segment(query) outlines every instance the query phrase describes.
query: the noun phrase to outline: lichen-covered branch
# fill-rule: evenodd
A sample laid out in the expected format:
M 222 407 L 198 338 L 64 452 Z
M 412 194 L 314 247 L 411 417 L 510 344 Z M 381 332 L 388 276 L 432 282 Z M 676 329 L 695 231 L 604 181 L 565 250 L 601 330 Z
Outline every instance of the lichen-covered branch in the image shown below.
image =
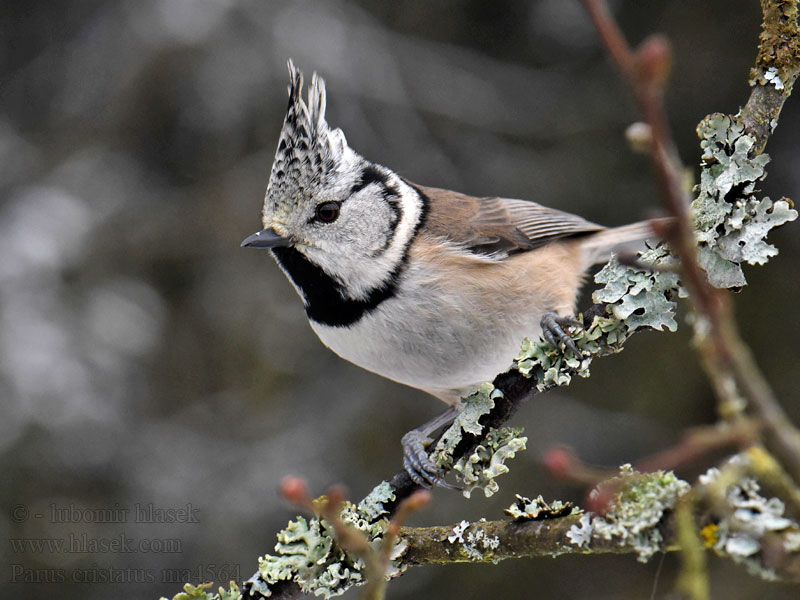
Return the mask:
M 392 555 L 394 562 L 390 576 L 416 566 L 461 563 L 494 563 L 511 558 L 555 557 L 566 554 L 631 553 L 644 562 L 659 552 L 673 551 L 686 544 L 682 537 L 688 533 L 697 538 L 698 549 L 712 549 L 718 554 L 743 564 L 750 572 L 766 579 L 800 583 L 800 524 L 779 498 L 762 491 L 760 475 L 764 469 L 765 452 L 755 445 L 702 475 L 693 487 L 670 472 L 638 473 L 628 465 L 621 467 L 619 475 L 600 484 L 592 494 L 609 496 L 603 514 L 585 512 L 567 503 L 519 497 L 506 511 L 513 519 L 494 521 L 463 522 L 448 526 L 418 528 L 400 527 Z M 280 536 L 279 549 L 310 577 L 292 587 L 246 587 L 244 597 L 258 597 L 285 598 L 299 590 L 328 598 L 342 593 L 349 585 L 339 563 L 329 563 L 330 549 L 337 542 L 324 534 L 324 520 L 295 520 Z M 212 593 L 210 584 L 196 587 L 187 585 L 173 600 L 233 600 L 240 597 L 236 585 Z M 346 505 L 341 515 L 353 526 L 364 532 L 375 526 L 355 517 L 354 506 Z M 368 508 L 363 501 L 358 508 L 364 515 L 383 510 L 381 499 L 376 494 Z M 361 582 L 357 573 L 350 573 L 350 584 Z M 262 565 L 261 573 L 278 565 Z
M 798 37 L 798 3 L 794 1 L 781 1 L 761 0 L 763 17 L 758 52 L 755 64 L 750 73 L 750 84 L 753 88 L 749 100 L 740 112 L 740 119 L 746 130 L 755 140 L 755 153 L 760 154 L 763 150 L 771 133 L 775 129 L 783 104 L 790 94 L 800 71 L 800 37 Z
M 519 505 L 539 507 L 544 501 L 521 499 L 506 512 L 516 515 L 514 520 L 463 522 L 450 526 L 402 529 L 400 536 L 406 544 L 399 561 L 406 566 L 471 562 L 497 562 L 504 559 L 578 554 L 631 553 L 646 562 L 654 553 L 676 550 L 682 543 L 681 518 L 689 515 L 688 528 L 698 538 L 700 548 L 712 549 L 718 554 L 742 563 L 752 572 L 767 579 L 800 582 L 800 524 L 786 514 L 784 503 L 775 496 L 765 496 L 754 474 L 753 458 L 762 451 L 756 448 L 730 459 L 722 467 L 709 470 L 693 488 L 670 472 L 637 473 L 628 466 L 622 468 L 619 476 L 603 483 L 596 493 L 611 488 L 613 496 L 604 514 L 585 513 L 574 508 L 561 515 L 551 507 L 533 512 L 520 510 Z
M 724 282 L 710 276 L 711 283 L 723 287 L 737 287 L 745 282 L 738 263 L 762 264 L 778 251 L 762 239 L 750 240 L 743 231 L 742 223 L 751 222 L 750 232 L 759 227 L 766 234 L 772 226 L 796 219 L 797 213 L 786 198 L 774 202 L 768 198 L 758 199 L 753 194 L 755 182 L 765 175 L 758 173 L 769 160 L 763 151 L 769 136 L 775 128 L 782 105 L 789 96 L 800 71 L 800 31 L 797 0 L 762 0 L 763 20 L 756 63 L 751 72 L 750 83 L 753 89 L 745 107 L 736 116 L 710 115 L 698 127 L 706 163 L 700 185 L 700 193 L 692 206 L 693 216 L 709 214 L 706 208 L 711 197 L 720 217 L 712 220 L 711 226 L 722 230 L 710 255 L 705 245 L 710 227 L 700 228 L 700 261 L 708 272 L 708 257 L 719 265 L 737 265 L 731 272 L 732 278 Z M 705 350 L 707 369 L 716 389 L 729 388 L 728 382 L 734 382 L 739 394 L 747 403 L 746 407 L 764 424 L 767 444 L 785 465 L 796 482 L 800 482 L 800 432 L 792 425 L 756 364 L 749 350 L 740 339 L 729 303 L 721 302 L 715 307 L 699 307 L 711 326 L 699 344 Z M 712 177 L 723 184 L 722 190 L 708 184 Z M 724 140 L 719 138 L 719 125 L 726 131 Z
M 717 468 L 712 468 L 692 487 L 669 472 L 638 473 L 626 464 L 617 476 L 598 485 L 592 495 L 608 497 L 603 513 L 587 513 L 566 503 L 520 498 L 506 511 L 514 520 L 463 522 L 450 526 L 400 529 L 390 557 L 395 559 L 387 576 L 397 575 L 414 566 L 471 562 L 495 563 L 504 559 L 577 554 L 632 553 L 644 562 L 658 552 L 672 551 L 686 546 L 685 535 L 698 539 L 699 548 L 712 549 L 718 554 L 744 564 L 749 571 L 766 579 L 800 582 L 800 525 L 795 514 L 776 496 L 763 495 L 759 482 L 764 482 L 771 491 L 783 489 L 766 452 L 756 445 Z M 299 518 L 280 534 L 276 555 L 261 561 L 261 579 L 274 580 L 287 565 L 298 570 L 292 586 L 276 585 L 267 588 L 262 584 L 245 586 L 252 594 L 277 598 L 293 596 L 296 590 L 329 598 L 338 595 L 354 584 L 363 583 L 363 562 L 342 552 L 324 520 Z M 367 535 L 375 545 L 387 522 L 380 518 L 390 494 L 386 483 L 357 507 L 345 505 L 341 518 Z M 200 600 L 218 600 L 215 595 L 188 597 Z

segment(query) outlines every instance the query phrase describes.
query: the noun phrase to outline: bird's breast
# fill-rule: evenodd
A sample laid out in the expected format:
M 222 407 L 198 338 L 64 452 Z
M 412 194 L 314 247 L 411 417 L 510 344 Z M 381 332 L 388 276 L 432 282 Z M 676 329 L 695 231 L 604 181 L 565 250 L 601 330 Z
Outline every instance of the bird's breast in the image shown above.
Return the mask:
M 488 261 L 484 259 L 466 259 L 456 253 L 440 253 L 436 259 L 412 254 L 408 267 L 393 294 L 356 322 L 344 327 L 332 326 L 311 320 L 312 327 L 323 342 L 341 357 L 382 376 L 454 401 L 463 393 L 509 368 L 523 338 L 539 336 L 541 315 L 546 311 L 560 309 L 564 301 L 552 297 L 548 290 L 531 286 L 530 273 L 514 261 Z M 568 293 L 567 308 L 574 302 L 575 287 Z

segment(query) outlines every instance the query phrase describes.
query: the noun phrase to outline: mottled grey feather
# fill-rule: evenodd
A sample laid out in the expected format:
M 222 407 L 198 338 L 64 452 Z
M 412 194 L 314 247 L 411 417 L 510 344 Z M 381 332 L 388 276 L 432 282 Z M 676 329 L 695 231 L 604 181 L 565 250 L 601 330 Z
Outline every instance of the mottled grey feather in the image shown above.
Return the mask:
M 326 93 L 324 80 L 314 72 L 309 88 L 307 103 L 303 98 L 303 75 L 289 58 L 288 65 L 290 78 L 288 106 L 266 193 L 264 211 L 272 215 L 284 213 L 304 201 L 313 202 L 321 191 L 328 190 L 338 177 L 338 171 L 348 152 L 352 154 L 340 129 L 330 129 L 325 119 Z

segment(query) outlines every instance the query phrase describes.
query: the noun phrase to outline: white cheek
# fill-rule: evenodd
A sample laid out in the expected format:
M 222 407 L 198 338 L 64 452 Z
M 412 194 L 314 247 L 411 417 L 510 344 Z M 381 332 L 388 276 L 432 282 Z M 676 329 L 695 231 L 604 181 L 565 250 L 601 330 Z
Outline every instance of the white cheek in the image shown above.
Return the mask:
M 355 300 L 364 300 L 372 292 L 386 285 L 401 264 L 422 212 L 422 202 L 415 190 L 403 182 L 395 175 L 391 175 L 388 183 L 400 193 L 397 199 L 399 209 L 397 213 L 378 195 L 377 190 L 365 188 L 364 192 L 347 199 L 337 222 L 320 227 L 309 236 L 314 242 L 306 246 L 298 244 L 298 249 L 341 285 L 346 296 Z M 401 220 L 392 228 L 392 222 L 397 214 Z
M 392 233 L 392 226 L 393 212 L 377 191 L 377 186 L 369 186 L 365 190 L 352 196 L 343 204 L 341 213 L 339 230 L 351 246 L 350 250 L 364 256 L 373 256 L 385 248 Z
M 364 296 L 373 290 L 385 284 L 402 263 L 406 250 L 421 216 L 422 203 L 416 191 L 394 176 L 389 183 L 399 191 L 400 221 L 392 231 L 391 223 L 394 213 L 385 203 L 379 208 L 384 214 L 370 220 L 380 226 L 380 230 L 368 228 L 366 234 L 371 243 L 363 247 L 368 253 L 356 257 L 347 276 L 348 288 L 356 298 Z

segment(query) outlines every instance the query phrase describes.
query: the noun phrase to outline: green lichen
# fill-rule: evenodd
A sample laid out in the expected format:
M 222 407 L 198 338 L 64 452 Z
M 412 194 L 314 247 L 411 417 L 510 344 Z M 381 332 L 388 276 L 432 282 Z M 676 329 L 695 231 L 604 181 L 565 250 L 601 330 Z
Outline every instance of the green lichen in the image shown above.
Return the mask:
M 573 375 L 578 374 L 584 377 L 589 377 L 588 364 L 584 365 L 583 356 L 579 359 L 571 354 L 566 355 L 562 350 L 541 339 L 534 343 L 528 338 L 523 338 L 519 355 L 514 359 L 514 367 L 526 377 L 535 376 L 537 381 L 537 390 L 542 391 L 556 386 L 569 385 Z M 582 334 L 583 330 L 569 333 L 574 340 Z
M 385 508 L 384 504 L 394 501 L 396 498 L 393 487 L 387 481 L 383 481 L 374 488 L 358 505 L 356 513 L 364 517 L 367 523 L 373 522 L 383 515 L 388 514 L 389 511 Z
M 450 544 L 459 544 L 461 549 L 466 557 L 470 560 L 477 561 L 484 561 L 488 559 L 497 562 L 493 557 L 494 551 L 499 547 L 501 542 L 498 536 L 489 536 L 484 530 L 479 528 L 471 529 L 469 521 L 463 520 L 452 529 L 453 533 L 446 538 Z M 485 522 L 486 518 L 480 518 L 479 523 Z
M 717 113 L 709 116 L 698 125 L 697 132 L 701 140 L 703 167 L 700 183 L 696 188 L 698 195 L 691 206 L 691 214 L 698 244 L 698 261 L 706 272 L 712 285 L 722 288 L 734 288 L 746 285 L 746 280 L 740 264 L 763 264 L 779 252 L 776 248 L 764 241 L 771 229 L 797 218 L 797 213 L 785 198 L 774 202 L 766 197 L 759 200 L 756 196 L 756 184 L 765 177 L 765 166 L 770 160 L 767 154 L 753 155 L 756 141 L 745 133 L 743 124 L 734 118 Z
M 793 0 L 777 2 L 762 2 L 762 10 L 764 14 L 759 42 L 758 54 L 755 66 L 751 69 L 749 85 L 773 86 L 787 97 L 791 94 L 792 86 L 798 74 L 798 58 L 800 58 L 800 41 L 797 34 L 798 20 L 798 3 Z
M 635 549 L 641 562 L 646 562 L 651 556 L 662 548 L 664 539 L 659 527 L 666 512 L 672 510 L 680 497 L 689 491 L 690 487 L 688 483 L 679 479 L 671 472 L 659 471 L 644 474 L 636 472 L 628 465 L 623 465 L 620 470 L 620 475 L 605 482 L 606 489 L 616 490 L 607 512 L 603 515 L 598 515 L 590 520 L 591 538 L 617 541 L 621 545 L 629 546 Z
M 578 524 L 573 525 L 567 533 L 566 536 L 571 543 L 581 548 L 590 544 L 593 532 L 592 521 L 591 516 L 587 514 L 583 514 L 580 518 Z
M 495 479 L 510 470 L 504 462 L 513 458 L 517 452 L 525 449 L 527 438 L 520 436 L 523 430 L 503 427 L 489 431 L 484 437 L 483 441 L 468 455 L 453 463 L 453 451 L 466 433 L 478 436 L 483 432 L 483 427 L 478 420 L 494 408 L 494 400 L 502 396 L 502 391 L 496 388 L 490 383 L 483 383 L 478 390 L 463 400 L 463 408 L 439 440 L 430 459 L 439 466 L 450 468 L 458 474 L 463 488 L 462 492 L 467 499 L 475 489 L 482 489 L 486 497 L 490 497 L 500 489 Z
M 490 536 L 482 529 L 475 529 L 467 532 L 463 548 L 470 558 L 474 560 L 481 560 L 492 559 L 494 551 L 500 546 L 500 539 L 496 536 Z
M 451 424 L 438 441 L 431 458 L 438 466 L 450 466 L 452 462 L 452 455 L 455 448 L 461 440 L 465 432 L 474 435 L 480 435 L 484 427 L 479 423 L 479 419 L 484 415 L 489 413 L 494 407 L 494 400 L 502 395 L 502 391 L 496 388 L 490 383 L 483 383 L 477 391 L 462 400 L 462 409 Z
M 450 426 L 441 436 L 431 456 L 431 460 L 439 466 L 450 468 L 458 474 L 463 486 L 463 493 L 468 498 L 475 489 L 482 489 L 487 497 L 493 495 L 499 488 L 495 478 L 509 471 L 504 462 L 514 457 L 516 453 L 524 449 L 527 438 L 521 437 L 522 429 L 502 428 L 489 431 L 484 437 L 483 441 L 468 455 L 453 463 L 453 451 L 466 433 L 477 436 L 482 434 L 484 428 L 479 422 L 480 418 L 491 411 L 495 404 L 494 400 L 502 396 L 502 391 L 496 388 L 490 383 L 483 383 L 478 390 L 463 400 L 463 407 Z
M 767 498 L 760 494 L 760 486 L 754 477 L 740 477 L 730 483 L 725 490 L 721 490 L 730 512 L 716 523 L 713 548 L 719 553 L 731 557 L 734 561 L 744 564 L 750 573 L 769 580 L 777 579 L 773 571 L 764 567 L 759 558 L 762 547 L 762 539 L 768 534 L 780 533 L 785 535 L 789 548 L 793 543 L 794 537 L 800 529 L 800 524 L 786 516 L 784 503 L 777 497 Z M 719 481 L 721 471 L 715 467 L 699 477 L 699 483 L 704 486 L 712 486 Z M 732 457 L 728 462 L 732 465 L 747 468 L 749 461 L 747 455 L 742 454 Z
M 499 490 L 499 486 L 495 479 L 510 470 L 504 463 L 514 457 L 516 453 L 525 449 L 527 438 L 521 436 L 523 429 L 503 427 L 491 430 L 471 454 L 462 458 L 453 466 L 453 470 L 460 474 L 460 479 L 464 488 L 462 492 L 465 497 L 469 498 L 475 489 L 482 489 L 486 497 L 490 497 Z
M 184 591 L 173 596 L 172 600 L 239 600 L 241 597 L 239 587 L 231 580 L 228 591 L 219 586 L 217 594 L 206 591 L 214 585 L 211 583 L 204 583 L 197 586 L 187 583 L 184 586 Z M 168 600 L 163 597 L 159 600 Z
M 785 90 L 785 83 L 781 78 L 777 68 L 773 66 L 774 67 L 770 67 L 764 71 L 763 76 L 765 83 L 773 85 L 777 90 Z
M 785 534 L 784 542 L 783 547 L 784 551 L 788 553 L 795 553 L 800 551 L 800 531 L 790 531 Z
M 365 564 L 361 558 L 347 554 L 335 542 L 335 536 L 333 526 L 323 519 L 298 517 L 279 533 L 274 555 L 267 555 L 259 559 L 259 573 L 268 586 L 279 581 L 291 580 L 297 583 L 304 592 L 328 598 L 340 595 L 352 586 L 363 583 Z M 394 491 L 387 482 L 383 482 L 356 506 L 348 502 L 342 508 L 339 519 L 361 531 L 376 551 L 380 551 L 388 521 L 382 516 L 388 514 L 383 503 L 395 500 Z M 397 557 L 404 547 L 401 541 L 392 550 L 390 558 Z M 390 576 L 397 574 L 398 570 L 394 568 L 386 574 Z M 259 589 L 263 595 L 269 596 L 269 590 Z
M 593 302 L 607 304 L 607 316 L 595 316 L 588 328 L 574 328 L 568 333 L 581 352 L 580 358 L 570 351 L 566 352 L 542 339 L 534 343 L 528 338 L 523 340 L 519 355 L 514 360 L 514 368 L 527 377 L 535 377 L 538 391 L 569 384 L 573 376 L 588 377 L 592 358 L 621 351 L 623 343 L 633 331 L 643 328 L 674 331 L 677 327 L 674 298 L 685 294 L 674 271 L 674 260 L 663 245 L 640 253 L 639 262 L 653 266 L 654 270 L 622 265 L 614 258 L 595 275 L 595 281 L 604 285 L 593 294 Z
M 625 325 L 626 335 L 640 328 L 649 328 L 661 331 L 665 329 L 673 332 L 677 330 L 675 315 L 676 303 L 672 300 L 677 295 L 683 296 L 684 292 L 679 283 L 677 273 L 669 270 L 649 271 L 631 267 L 623 267 L 613 258 L 595 276 L 595 282 L 605 284 L 604 288 L 593 292 L 593 302 L 607 304 L 609 312 Z M 666 247 L 661 246 L 641 253 L 640 261 L 645 264 L 651 264 L 661 269 L 674 267 L 674 261 L 669 255 Z
M 266 555 L 259 559 L 259 571 L 263 579 L 269 584 L 284 580 L 295 580 L 307 594 L 315 590 L 317 580 L 327 572 L 329 566 L 344 559 L 342 551 L 332 555 L 333 537 L 324 529 L 320 520 L 298 517 L 279 533 L 274 555 Z M 341 573 L 341 569 L 335 569 L 334 573 Z
M 581 514 L 582 510 L 576 507 L 570 502 L 564 502 L 555 500 L 548 504 L 540 494 L 535 500 L 517 494 L 515 503 L 503 511 L 517 521 L 538 520 L 552 519 L 566 516 L 572 514 Z

